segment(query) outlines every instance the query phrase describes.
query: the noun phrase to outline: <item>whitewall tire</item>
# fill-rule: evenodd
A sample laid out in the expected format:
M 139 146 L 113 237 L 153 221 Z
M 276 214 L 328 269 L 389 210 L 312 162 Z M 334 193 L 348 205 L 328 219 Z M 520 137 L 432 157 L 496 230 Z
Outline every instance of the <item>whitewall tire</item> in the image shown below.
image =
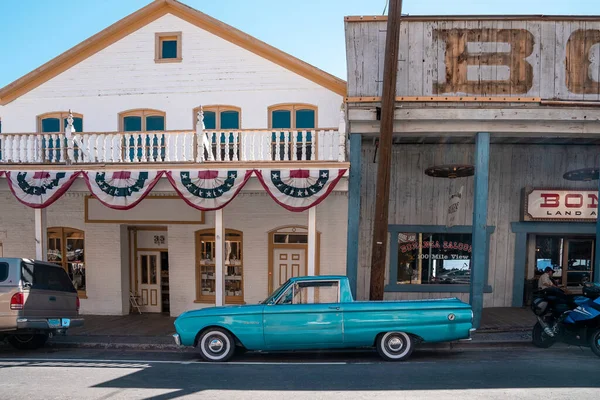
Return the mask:
M 214 362 L 224 362 L 229 360 L 233 356 L 235 349 L 235 342 L 232 335 L 226 330 L 219 328 L 211 328 L 203 332 L 198 341 L 197 345 L 200 351 L 201 356 L 205 361 Z
M 408 359 L 414 350 L 414 339 L 409 334 L 402 332 L 388 332 L 379 336 L 376 345 L 379 354 L 385 361 L 402 361 Z

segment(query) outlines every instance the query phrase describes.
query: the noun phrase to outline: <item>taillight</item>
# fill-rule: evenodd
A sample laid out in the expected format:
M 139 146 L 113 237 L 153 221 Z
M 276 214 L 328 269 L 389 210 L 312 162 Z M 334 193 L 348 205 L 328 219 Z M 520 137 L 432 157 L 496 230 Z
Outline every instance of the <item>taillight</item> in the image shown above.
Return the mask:
M 79 312 L 80 308 L 80 300 L 78 296 L 76 299 L 76 304 L 77 312 Z
M 21 310 L 23 309 L 24 299 L 23 293 L 15 293 L 11 298 L 10 305 L 10 309 L 13 310 Z

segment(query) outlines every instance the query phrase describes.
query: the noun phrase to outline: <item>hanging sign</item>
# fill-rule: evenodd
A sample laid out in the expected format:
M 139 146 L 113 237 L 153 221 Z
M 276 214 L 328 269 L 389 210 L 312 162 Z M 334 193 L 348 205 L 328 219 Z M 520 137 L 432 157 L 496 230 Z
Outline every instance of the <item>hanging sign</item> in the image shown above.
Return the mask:
M 291 170 L 268 169 L 257 171 L 258 178 L 265 189 L 274 200 L 289 211 L 300 212 L 308 209 L 318 204 L 328 196 L 345 173 L 346 169 L 303 169 Z
M 540 189 L 534 189 L 525 193 L 524 200 L 524 208 L 523 219 L 526 221 L 542 221 L 546 220 L 557 221 L 594 221 L 597 219 L 598 205 L 598 190 L 572 190 Z
M 54 172 L 50 171 L 7 171 L 6 174 L 9 187 L 14 196 L 22 203 L 33 208 L 43 208 L 47 207 L 53 203 L 68 190 L 75 179 L 79 174 L 79 172 L 69 171 Z
M 463 195 L 463 191 L 464 187 L 462 185 L 457 192 L 451 194 L 450 199 L 449 205 L 447 211 L 446 226 L 449 227 L 456 225 L 460 214 L 460 210 L 461 200 Z
M 88 187 L 91 193 L 104 205 L 113 209 L 124 210 L 130 209 L 136 206 L 152 189 L 156 184 L 164 171 L 136 171 L 118 171 L 84 172 L 84 176 Z
M 253 173 L 252 170 L 218 169 L 220 170 L 176 170 L 167 172 L 167 176 L 170 182 L 179 195 L 186 203 L 195 208 L 205 211 L 221 209 L 234 199 Z

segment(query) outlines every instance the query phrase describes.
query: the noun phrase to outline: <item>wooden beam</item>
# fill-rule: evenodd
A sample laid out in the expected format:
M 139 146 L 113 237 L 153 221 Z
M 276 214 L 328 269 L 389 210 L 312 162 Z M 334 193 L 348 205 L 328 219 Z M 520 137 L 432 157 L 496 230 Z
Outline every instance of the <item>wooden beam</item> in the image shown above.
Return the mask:
M 384 67 L 383 87 L 379 158 L 373 235 L 372 246 L 372 255 L 370 277 L 370 300 L 383 300 L 385 279 L 386 255 L 388 228 L 388 221 L 391 163 L 395 100 L 400 30 L 400 20 L 402 5 L 402 0 L 390 0 L 389 17 L 387 28 Z
M 215 304 L 217 307 L 225 305 L 225 268 L 224 264 L 225 242 L 225 232 L 223 218 L 223 209 L 218 209 L 215 213 L 215 280 L 216 278 L 215 287 Z
M 503 21 L 600 21 L 600 16 L 595 15 L 589 16 L 557 15 L 407 15 L 402 17 L 403 20 L 414 22 L 422 22 L 441 21 L 445 22 L 452 21 Z M 348 16 L 344 17 L 345 22 L 371 22 L 373 21 L 384 22 L 388 21 L 388 16 L 384 15 L 377 15 L 373 16 Z
M 47 261 L 47 217 L 46 219 L 47 212 L 47 208 L 34 208 L 35 228 L 35 236 L 36 256 L 36 260 Z
M 593 283 L 600 283 L 600 217 L 597 215 L 596 228 L 596 238 L 595 242 L 594 261 L 594 267 L 592 279 Z M 599 187 L 598 188 L 600 194 L 600 178 L 598 182 Z M 598 164 L 600 167 L 600 155 L 598 158 Z
M 348 186 L 348 217 L 347 240 L 347 264 L 346 273 L 350 284 L 350 288 L 354 299 L 356 299 L 357 290 L 358 268 L 359 249 L 360 231 L 360 211 L 361 199 L 360 197 L 362 153 L 362 135 L 353 133 L 350 137 L 350 161 L 351 163 Z
M 508 102 L 513 103 L 541 103 L 542 99 L 539 97 L 514 97 L 504 96 L 500 97 L 480 96 L 395 96 L 395 102 L 491 102 L 504 103 Z M 344 100 L 347 103 L 368 103 L 381 102 L 381 97 L 372 97 L 365 96 L 361 97 L 345 97 Z M 573 105 L 586 103 L 572 101 Z M 553 104 L 547 101 L 543 104 Z M 595 102 L 595 106 L 598 106 L 600 103 Z M 563 102 L 553 102 L 556 103 L 565 103 Z

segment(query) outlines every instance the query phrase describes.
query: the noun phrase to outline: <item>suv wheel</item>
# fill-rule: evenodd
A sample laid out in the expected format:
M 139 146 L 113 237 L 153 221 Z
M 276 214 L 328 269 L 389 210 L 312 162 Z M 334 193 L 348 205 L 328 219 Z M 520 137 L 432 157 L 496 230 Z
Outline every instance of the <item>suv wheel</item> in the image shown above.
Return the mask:
M 12 335 L 8 337 L 9 343 L 14 347 L 20 350 L 31 350 L 39 348 L 43 346 L 46 342 L 48 338 L 48 334 L 28 334 L 24 335 Z

